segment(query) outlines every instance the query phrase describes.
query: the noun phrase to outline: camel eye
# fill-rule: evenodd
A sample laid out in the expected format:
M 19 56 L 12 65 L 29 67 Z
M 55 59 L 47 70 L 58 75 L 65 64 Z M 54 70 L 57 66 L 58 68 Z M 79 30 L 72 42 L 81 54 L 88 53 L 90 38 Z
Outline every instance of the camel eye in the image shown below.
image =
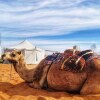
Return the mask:
M 10 56 L 13 57 L 17 56 L 16 55 L 12 53 Z

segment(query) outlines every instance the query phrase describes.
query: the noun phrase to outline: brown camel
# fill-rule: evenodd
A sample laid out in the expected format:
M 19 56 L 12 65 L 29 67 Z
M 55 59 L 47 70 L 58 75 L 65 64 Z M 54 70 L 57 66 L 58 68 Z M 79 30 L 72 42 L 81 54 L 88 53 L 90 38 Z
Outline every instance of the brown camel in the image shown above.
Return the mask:
M 73 56 L 73 50 L 66 50 L 63 55 L 65 56 L 57 62 L 51 62 L 51 64 L 47 64 L 46 62 L 46 58 L 41 61 L 37 67 L 33 69 L 29 69 L 24 60 L 24 58 L 21 52 L 14 51 L 10 53 L 5 53 L 2 57 L 3 60 L 8 60 L 13 64 L 16 71 L 20 76 L 22 78 L 27 82 L 28 82 L 29 85 L 34 88 L 42 88 L 45 86 L 45 82 L 48 86 L 48 88 L 55 89 L 53 90 L 60 91 L 75 92 L 79 92 L 82 94 L 93 94 L 100 93 L 100 87 L 99 89 L 100 80 L 99 76 L 100 74 L 100 70 L 99 72 L 100 66 L 100 59 L 99 59 L 96 57 L 94 57 L 90 59 L 87 60 L 89 61 L 86 61 L 85 56 L 89 55 L 88 59 L 89 58 L 92 56 L 93 56 L 93 52 L 86 52 L 82 54 L 78 52 L 78 53 L 76 52 Z M 69 55 L 69 52 L 68 54 L 66 53 L 70 51 L 71 51 Z

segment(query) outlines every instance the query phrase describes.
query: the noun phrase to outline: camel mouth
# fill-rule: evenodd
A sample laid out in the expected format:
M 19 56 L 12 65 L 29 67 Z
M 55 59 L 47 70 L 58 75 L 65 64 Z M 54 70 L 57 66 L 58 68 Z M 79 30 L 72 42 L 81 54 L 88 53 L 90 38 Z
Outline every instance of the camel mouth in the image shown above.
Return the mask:
M 3 64 L 4 63 L 7 61 L 9 63 L 15 63 L 13 64 L 18 63 L 17 61 L 10 59 L 2 59 Z
M 3 54 L 1 57 L 2 62 L 5 63 L 7 61 L 9 63 L 18 63 L 18 61 L 17 60 L 12 58 L 8 56 L 5 55 L 7 54 Z
M 8 63 L 15 63 L 13 64 L 18 63 L 16 60 L 10 59 L 6 59 L 10 62 Z

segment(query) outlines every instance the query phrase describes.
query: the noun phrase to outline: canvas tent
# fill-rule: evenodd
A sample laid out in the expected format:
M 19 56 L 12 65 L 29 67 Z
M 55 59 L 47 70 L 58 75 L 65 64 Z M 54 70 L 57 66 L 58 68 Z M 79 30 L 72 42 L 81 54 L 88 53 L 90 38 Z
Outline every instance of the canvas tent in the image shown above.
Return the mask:
M 24 56 L 25 56 L 25 60 L 27 64 L 38 64 L 45 56 L 45 51 L 39 48 L 38 48 L 30 43 L 30 42 L 26 40 L 22 42 L 15 46 L 8 48 L 7 48 L 3 51 L 6 52 L 11 51 L 15 49 L 16 50 L 21 50 Z
M 0 59 L 1 57 L 1 45 L 0 47 Z

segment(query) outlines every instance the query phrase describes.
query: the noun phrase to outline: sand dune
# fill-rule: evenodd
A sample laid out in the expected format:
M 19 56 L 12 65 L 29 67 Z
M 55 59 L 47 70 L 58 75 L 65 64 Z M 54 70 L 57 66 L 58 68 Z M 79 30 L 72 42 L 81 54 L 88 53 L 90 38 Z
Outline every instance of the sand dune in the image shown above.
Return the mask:
M 5 64 L 0 64 L 0 100 L 100 100 L 100 96 L 99 94 L 95 95 L 86 95 L 88 96 L 80 95 L 75 95 L 69 94 L 65 92 L 51 92 L 44 90 L 40 90 L 31 88 L 23 81 L 25 80 L 22 80 L 14 70 L 13 68 L 11 74 L 11 78 L 10 80 L 10 75 L 11 65 Z

